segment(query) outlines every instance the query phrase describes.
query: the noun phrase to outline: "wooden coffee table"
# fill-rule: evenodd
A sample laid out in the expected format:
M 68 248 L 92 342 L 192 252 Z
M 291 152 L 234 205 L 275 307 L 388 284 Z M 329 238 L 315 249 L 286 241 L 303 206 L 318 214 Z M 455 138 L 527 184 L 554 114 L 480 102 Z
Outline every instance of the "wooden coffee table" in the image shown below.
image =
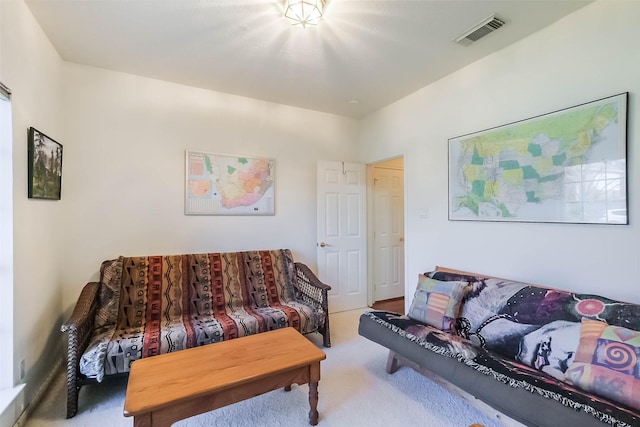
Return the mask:
M 288 391 L 291 384 L 309 384 L 309 421 L 312 426 L 318 424 L 318 383 L 320 379 L 320 361 L 325 359 L 327 355 L 293 328 L 284 328 L 228 341 L 156 356 L 135 361 L 131 366 L 124 407 L 124 416 L 134 416 L 134 427 L 167 427 L 176 421 L 247 399 L 282 387 Z

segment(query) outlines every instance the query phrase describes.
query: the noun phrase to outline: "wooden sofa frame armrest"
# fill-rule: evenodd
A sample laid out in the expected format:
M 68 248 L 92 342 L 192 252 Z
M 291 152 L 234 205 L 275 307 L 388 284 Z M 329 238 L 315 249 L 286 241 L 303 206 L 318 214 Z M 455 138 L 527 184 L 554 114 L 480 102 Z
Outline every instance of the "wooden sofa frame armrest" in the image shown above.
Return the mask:
M 72 314 L 68 321 L 61 325 L 61 331 L 67 335 L 67 418 L 73 417 L 77 412 L 78 391 L 80 387 L 78 382 L 79 372 L 79 361 L 81 356 L 88 345 L 94 325 L 94 318 L 97 305 L 99 287 L 101 283 L 95 282 L 90 282 L 84 286 L 77 301 Z
M 323 336 L 323 344 L 326 348 L 331 346 L 330 339 L 329 314 L 328 303 L 328 292 L 332 287 L 321 282 L 308 266 L 300 262 L 295 262 L 296 274 L 296 281 L 294 284 L 296 288 L 296 297 L 300 300 L 313 306 L 324 313 L 324 324 L 319 326 L 319 331 Z

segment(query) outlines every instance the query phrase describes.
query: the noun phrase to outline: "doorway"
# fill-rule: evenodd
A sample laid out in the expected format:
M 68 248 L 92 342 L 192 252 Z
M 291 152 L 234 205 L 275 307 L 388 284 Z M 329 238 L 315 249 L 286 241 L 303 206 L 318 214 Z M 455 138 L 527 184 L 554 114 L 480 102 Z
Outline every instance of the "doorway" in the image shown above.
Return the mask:
M 369 247 L 368 254 L 369 292 L 369 306 L 392 305 L 396 307 L 404 307 L 404 267 L 404 157 L 399 157 L 367 165 L 369 222 L 368 235 Z

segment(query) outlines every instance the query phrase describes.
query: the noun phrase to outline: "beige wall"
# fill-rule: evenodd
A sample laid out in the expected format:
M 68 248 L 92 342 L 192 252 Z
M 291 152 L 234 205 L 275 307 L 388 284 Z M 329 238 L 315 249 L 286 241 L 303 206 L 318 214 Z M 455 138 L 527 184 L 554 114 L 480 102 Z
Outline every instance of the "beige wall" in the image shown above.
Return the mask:
M 361 123 L 360 151 L 363 159 L 368 162 L 404 154 L 406 183 L 406 295 L 413 295 L 418 274 L 440 265 L 584 292 L 601 294 L 618 299 L 640 302 L 636 278 L 640 276 L 640 201 L 635 190 L 640 186 L 640 176 L 634 169 L 640 162 L 640 152 L 636 150 L 638 139 L 638 118 L 637 97 L 640 92 L 640 52 L 636 46 L 640 35 L 640 2 L 600 1 L 583 8 L 539 32 L 438 81 L 367 117 Z M 447 140 L 451 138 L 598 99 L 626 91 L 630 92 L 628 118 L 630 226 L 464 222 L 448 222 L 448 171 Z
M 62 353 L 60 327 L 85 281 L 96 278 L 100 260 L 121 255 L 289 247 L 299 260 L 315 265 L 315 173 L 317 160 L 374 161 L 404 155 L 406 180 L 406 294 L 413 294 L 416 274 L 439 264 L 640 302 L 633 280 L 640 273 L 638 215 L 640 203 L 631 190 L 630 226 L 606 226 L 447 222 L 447 139 L 453 137 L 629 90 L 629 165 L 639 164 L 638 154 L 634 149 L 638 116 L 635 95 L 640 92 L 640 61 L 635 41 L 640 38 L 640 2 L 599 1 L 518 43 L 449 76 L 360 121 L 62 62 L 22 1 L 0 1 L 0 80 L 13 89 L 14 167 L 14 307 L 14 373 L 17 377 L 20 359 L 25 359 L 27 371 L 26 401 L 31 400 Z M 276 216 L 267 217 L 186 217 L 183 213 L 184 183 L 184 153 L 186 149 L 276 158 Z M 62 200 L 58 202 L 27 200 L 26 139 L 29 125 L 37 128 L 64 144 Z M 638 188 L 640 176 L 631 169 L 629 189 Z
M 97 277 L 101 260 L 119 256 L 288 247 L 296 259 L 315 266 L 315 181 L 317 160 L 354 160 L 358 123 L 352 119 L 183 86 L 176 84 L 62 62 L 22 0 L 0 3 L 1 29 L 0 80 L 13 89 L 14 239 L 14 377 L 19 382 L 19 363 L 24 358 L 27 376 L 24 394 L 10 411 L 21 412 L 22 402 L 30 402 L 63 355 L 60 325 L 68 316 L 83 284 Z M 184 161 L 186 149 L 274 158 L 276 167 L 276 215 L 260 217 L 184 216 Z M 34 126 L 64 145 L 62 201 L 27 200 L 27 127 Z M 0 420 L 8 423 L 13 414 Z
M 315 267 L 316 247 L 316 161 L 321 160 L 355 160 L 356 120 L 119 73 L 73 64 L 65 64 L 65 136 L 68 149 L 65 153 L 65 197 L 71 205 L 65 213 L 65 229 L 70 230 L 66 240 L 64 277 L 65 289 L 64 306 L 68 307 L 74 302 L 82 286 L 90 278 L 96 279 L 100 261 L 122 255 L 168 254 L 290 247 L 296 259 Z M 184 216 L 185 154 L 186 149 L 217 153 L 275 158 L 275 216 Z
M 59 330 L 62 314 L 62 276 L 63 248 L 66 232 L 63 228 L 64 211 L 68 204 L 64 201 L 40 201 L 27 199 L 27 128 L 33 126 L 54 138 L 62 138 L 61 90 L 62 86 L 62 61 L 22 1 L 2 1 L 0 5 L 2 22 L 0 26 L 1 42 L 0 80 L 12 89 L 13 135 L 13 155 L 14 287 L 13 370 L 14 382 L 20 382 L 20 361 L 24 359 L 26 372 L 25 402 L 35 394 L 56 361 L 60 359 L 62 344 Z M 20 412 L 20 402 L 14 412 Z

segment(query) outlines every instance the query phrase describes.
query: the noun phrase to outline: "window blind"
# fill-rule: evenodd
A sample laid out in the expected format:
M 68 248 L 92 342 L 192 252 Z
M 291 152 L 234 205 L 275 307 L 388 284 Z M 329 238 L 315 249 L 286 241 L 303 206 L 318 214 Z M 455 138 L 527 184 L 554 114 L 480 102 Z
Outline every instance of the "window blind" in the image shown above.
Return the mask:
M 9 100 L 11 95 L 11 93 L 10 89 L 1 82 L 0 83 L 0 99 L 7 100 Z

